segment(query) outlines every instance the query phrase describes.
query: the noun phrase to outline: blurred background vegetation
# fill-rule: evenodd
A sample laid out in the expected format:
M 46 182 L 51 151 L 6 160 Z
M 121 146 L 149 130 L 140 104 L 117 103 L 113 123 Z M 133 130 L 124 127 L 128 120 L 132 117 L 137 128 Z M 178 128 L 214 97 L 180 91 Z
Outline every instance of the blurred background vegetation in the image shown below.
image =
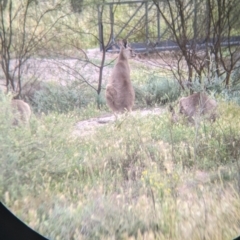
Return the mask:
M 114 59 L 106 53 L 107 48 L 119 38 L 128 37 L 129 42 L 144 43 L 149 47 L 143 52 L 139 53 L 138 62 L 142 62 L 143 69 L 150 65 L 155 66 L 154 77 L 145 70 L 145 74 L 137 71 L 146 81 L 138 82 L 132 79 L 137 88 L 148 92 L 144 93 L 147 105 L 154 103 L 165 103 L 169 101 L 159 99 L 160 92 L 166 90 L 166 77 L 169 82 L 167 91 L 164 97 L 176 99 L 176 90 L 170 90 L 172 83 L 176 89 L 178 84 L 182 92 L 205 90 L 224 95 L 226 99 L 232 98 L 238 102 L 239 90 L 239 20 L 238 15 L 239 1 L 233 0 L 226 2 L 213 0 L 205 1 L 195 0 L 183 1 L 179 0 L 175 2 L 171 0 L 159 1 L 130 1 L 126 4 L 116 1 L 111 6 L 110 1 L 78 0 L 25 0 L 18 2 L 10 0 L 0 0 L 1 19 L 0 29 L 1 53 L 1 63 L 0 84 L 10 90 L 14 90 L 18 97 L 27 100 L 25 85 L 29 88 L 30 84 L 39 86 L 39 82 L 51 81 L 55 78 L 68 85 L 65 91 L 69 91 L 69 86 L 78 84 L 78 88 L 86 92 L 86 88 L 94 94 L 93 98 L 100 108 L 104 102 L 104 89 L 109 73 L 107 69 L 111 68 Z M 180 49 L 172 51 L 155 51 L 154 46 L 160 42 L 167 44 L 173 41 Z M 102 50 L 96 58 L 89 49 L 100 47 Z M 94 69 L 95 77 L 91 79 L 90 73 Z M 133 76 L 137 78 L 133 68 Z M 42 61 L 47 62 L 43 67 Z M 162 85 L 163 89 L 157 89 Z M 158 34 L 158 23 L 160 32 Z M 31 92 L 33 96 L 34 87 Z M 38 86 L 36 90 L 41 90 Z M 154 95 L 157 99 L 152 99 Z

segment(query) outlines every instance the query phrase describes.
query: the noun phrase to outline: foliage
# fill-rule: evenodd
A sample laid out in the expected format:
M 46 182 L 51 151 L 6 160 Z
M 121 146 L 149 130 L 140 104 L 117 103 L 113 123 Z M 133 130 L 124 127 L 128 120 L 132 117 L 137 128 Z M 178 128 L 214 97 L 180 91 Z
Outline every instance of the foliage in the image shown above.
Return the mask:
M 88 0 L 82 1 L 69 0 L 59 1 L 27 1 L 15 2 L 10 1 L 1 1 L 2 20 L 0 26 L 2 33 L 1 43 L 2 49 L 2 67 L 7 86 L 21 93 L 21 81 L 26 77 L 23 70 L 27 64 L 28 59 L 34 56 L 54 57 L 75 58 L 82 62 L 89 61 L 87 53 L 82 49 L 99 46 L 98 23 L 97 15 L 98 11 L 97 3 L 107 3 L 103 1 Z M 180 4 L 173 4 L 167 1 L 156 6 L 149 4 L 149 8 L 153 9 L 160 5 L 159 11 L 167 18 L 160 22 L 162 35 L 161 39 L 172 39 L 173 35 L 177 39 L 177 43 L 185 49 L 186 45 L 192 44 L 193 50 L 190 55 L 186 50 L 183 55 L 178 55 L 177 61 L 189 68 L 187 72 L 192 80 L 192 76 L 196 74 L 202 77 L 202 72 L 206 73 L 209 69 L 209 48 L 204 49 L 204 55 L 195 49 L 195 46 L 191 39 L 196 36 L 201 39 L 215 36 L 213 25 L 209 24 L 212 28 L 206 33 L 202 26 L 206 26 L 206 5 L 202 5 L 200 1 L 186 1 L 181 9 L 181 1 L 176 1 Z M 102 15 L 104 26 L 104 34 L 105 44 L 113 38 L 114 34 L 120 33 L 116 38 L 123 38 L 130 33 L 130 41 L 143 42 L 150 40 L 156 41 L 156 11 L 148 11 L 149 39 L 146 39 L 146 19 L 142 16 L 145 12 L 144 3 L 135 16 L 125 27 L 126 19 L 130 18 L 135 11 L 136 7 L 141 7 L 140 3 L 132 4 L 115 4 L 113 8 L 115 25 L 113 34 L 110 26 L 109 5 L 104 5 Z M 222 49 L 216 45 L 213 49 L 220 51 L 213 55 L 216 63 L 226 63 L 221 66 L 216 68 L 219 76 L 225 71 L 225 82 L 229 83 L 230 76 L 237 60 L 238 54 L 238 48 L 235 46 L 230 48 L 226 47 Z M 226 12 L 232 13 L 231 18 L 223 11 L 214 12 L 207 18 L 214 23 L 218 22 L 223 25 L 223 30 L 217 38 L 221 40 L 222 36 L 227 32 L 230 37 L 237 32 L 238 22 L 236 16 L 236 10 L 231 9 L 231 4 L 226 4 Z M 160 99 L 158 90 L 152 90 L 152 87 L 165 89 L 169 88 L 165 80 L 166 85 L 161 87 L 152 83 L 147 86 L 145 90 L 137 88 L 138 92 L 139 101 L 147 101 L 147 104 L 163 103 L 176 98 L 177 94 L 175 89 L 171 92 L 167 90 L 168 98 Z M 105 56 L 103 56 L 99 69 L 99 79 L 98 94 L 101 90 L 101 75 L 104 65 L 104 60 Z M 175 17 L 178 9 L 182 11 L 186 26 L 179 17 L 180 14 Z M 179 27 L 175 31 L 171 23 L 178 19 Z M 213 1 L 208 1 L 219 10 L 221 5 Z M 172 11 L 172 20 L 169 14 L 168 6 Z M 222 57 L 221 61 L 215 58 L 220 55 Z M 178 76 L 182 69 L 178 66 Z M 6 20 L 12 16 L 16 16 L 11 20 Z M 231 3 L 236 3 L 236 9 L 238 6 L 236 0 Z M 75 11 L 82 14 L 72 14 Z M 197 16 L 200 21 L 195 21 Z M 172 58 L 170 65 L 173 65 Z M 122 31 L 122 26 L 125 26 Z
M 239 66 L 233 73 L 231 77 L 230 84 L 226 89 L 226 87 L 224 83 L 224 80 L 225 76 L 224 75 L 220 77 L 219 78 L 216 74 L 209 82 L 206 78 L 202 79 L 202 83 L 199 83 L 198 79 L 193 82 L 191 88 L 193 91 L 197 92 L 205 90 L 211 95 L 221 96 L 224 99 L 229 102 L 234 102 L 240 105 L 240 75 Z
M 175 101 L 180 95 L 180 89 L 177 81 L 176 81 L 172 79 L 168 79 L 167 77 L 156 75 L 158 74 L 155 74 L 148 76 L 145 82 L 139 87 L 135 87 L 136 97 L 137 101 L 139 102 L 144 101 L 148 106 L 152 106 L 156 104 L 160 104 L 161 105 L 166 104 L 166 103 Z
M 88 135 L 80 136 L 74 135 L 77 129 L 73 126 L 77 121 L 102 114 L 90 105 L 76 112 L 43 114 L 37 117 L 32 116 L 30 126 L 12 127 L 7 115 L 0 114 L 0 185 L 0 199 L 19 217 L 33 228 L 48 238 L 55 239 L 137 239 L 141 238 L 152 239 L 199 239 L 199 234 L 207 239 L 231 239 L 237 236 L 240 209 L 236 178 L 239 171 L 237 163 L 240 155 L 239 122 L 239 106 L 233 103 L 219 102 L 219 118 L 215 123 L 203 122 L 197 126 L 180 125 L 172 125 L 168 113 L 143 117 L 139 114 L 119 116 L 116 122 L 101 125 Z M 1 112 L 9 107 L 9 98 L 1 96 Z M 84 129 L 78 131 L 83 134 Z
M 239 189 L 238 189 L 240 146 L 239 106 L 231 102 L 221 102 L 221 96 L 238 99 L 238 76 L 237 71 L 232 80 L 232 84 L 227 91 L 222 87 L 221 78 L 210 78 L 209 91 L 219 93 L 219 119 L 214 123 L 202 121 L 192 126 L 179 123 L 175 125 L 171 123 L 169 114 L 142 116 L 138 113 L 119 116 L 115 122 L 95 126 L 94 130 L 87 134 L 84 127 L 78 128 L 78 121 L 99 116 L 106 113 L 96 109 L 93 103 L 96 99 L 100 105 L 105 103 L 104 97 L 76 82 L 72 82 L 63 86 L 56 83 L 44 83 L 44 88 L 36 92 L 31 100 L 36 114 L 32 116 L 29 126 L 12 127 L 11 123 L 12 115 L 10 105 L 10 98 L 0 94 L 0 199 L 21 219 L 45 236 L 51 239 L 207 239 L 231 239 L 237 236 L 240 218 Z M 42 50 L 74 56 L 84 47 L 95 46 L 97 42 L 96 6 L 89 4 L 81 13 L 81 17 L 72 14 L 60 19 L 57 25 L 55 20 L 69 11 L 68 4 L 46 16 L 33 35 L 40 45 Z M 135 86 L 137 101 L 153 105 L 175 101 L 180 95 L 179 86 L 170 78 L 148 73 L 142 76 L 139 86 Z M 39 4 L 38 13 L 48 9 L 49 5 Z M 26 29 L 26 40 L 31 38 L 32 27 Z M 116 19 L 125 19 L 121 16 L 128 13 L 118 8 L 119 14 Z M 40 53 L 36 45 L 32 45 L 34 54 Z M 142 37 L 142 28 L 135 31 Z M 30 16 L 40 16 L 34 13 L 33 8 Z M 34 19 L 29 25 L 39 22 Z M 204 87 L 200 83 L 195 87 Z M 86 55 L 81 61 L 87 60 Z M 18 29 L 18 24 L 13 28 Z
M 186 70 L 188 82 L 192 82 L 195 74 L 201 79 L 205 77 L 209 77 L 208 75 L 211 70 L 212 59 L 213 59 L 216 67 L 216 74 L 219 77 L 225 74 L 224 83 L 228 88 L 230 84 L 231 75 L 236 66 L 239 59 L 239 46 L 233 44 L 236 39 L 234 36 L 238 27 L 239 22 L 236 9 L 239 9 L 239 1 L 235 0 L 226 2 L 225 0 L 210 0 L 203 4 L 201 0 L 191 1 L 186 1 L 176 0 L 174 4 L 171 0 L 167 0 L 163 3 L 164 7 L 161 6 L 158 1 L 153 1 L 167 26 L 167 30 L 163 33 L 168 33 L 171 40 L 176 43 L 180 50 L 174 53 L 174 62 L 172 58 L 167 64 L 171 68 L 172 72 L 176 72 L 176 76 L 180 83 L 183 80 L 181 75 L 182 67 Z M 211 77 L 207 79 L 211 82 Z
M 239 106 L 240 104 L 240 69 L 238 65 L 238 68 L 233 72 L 232 77 L 230 83 L 231 84 L 229 88 L 225 90 L 224 95 L 225 93 L 225 98 L 227 101 L 231 101 L 236 102 Z
M 32 104 L 36 112 L 42 112 L 47 113 L 52 112 L 65 113 L 73 111 L 75 109 L 79 109 L 87 105 L 92 102 L 96 102 L 95 101 L 94 97 L 97 93 L 89 88 L 83 86 L 77 82 L 72 82 L 65 85 L 61 85 L 56 83 L 45 83 L 43 88 L 40 90 L 35 92 L 34 97 L 32 100 Z
M 77 13 L 81 13 L 82 11 L 83 0 L 70 0 L 71 5 L 72 9 L 73 12 Z

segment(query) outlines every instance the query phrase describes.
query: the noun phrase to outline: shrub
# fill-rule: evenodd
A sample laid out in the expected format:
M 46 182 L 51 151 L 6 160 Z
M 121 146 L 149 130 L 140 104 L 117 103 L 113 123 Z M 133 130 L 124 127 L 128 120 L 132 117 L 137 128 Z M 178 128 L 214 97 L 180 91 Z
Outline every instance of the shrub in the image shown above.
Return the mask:
M 91 101 L 95 101 L 94 96 L 96 95 L 95 91 L 87 87 L 78 84 L 78 82 L 72 82 L 64 86 L 56 83 L 51 83 L 45 84 L 44 89 L 36 92 L 33 99 L 33 107 L 36 112 L 41 112 L 48 113 L 52 111 L 60 113 L 66 113 L 75 109 L 78 109 L 84 106 L 87 106 Z
M 198 92 L 204 90 L 205 90 L 210 94 L 215 94 L 219 95 L 226 101 L 230 102 L 234 102 L 240 105 L 240 68 L 236 68 L 236 70 L 232 73 L 230 82 L 230 86 L 225 87 L 225 83 L 224 81 L 225 75 L 219 77 L 215 75 L 214 76 L 211 80 L 212 81 L 208 81 L 208 79 L 202 79 L 202 83 L 201 83 L 197 80 L 192 83 L 192 90 Z
M 165 77 L 160 77 L 155 74 L 148 78 L 145 84 L 138 88 L 134 88 L 136 89 L 136 97 L 137 101 L 141 102 L 143 101 L 149 106 L 153 106 L 151 105 L 158 104 L 163 105 L 169 102 L 172 102 L 176 100 L 180 95 L 180 90 L 178 82 L 174 80 L 170 80 Z
M 232 85 L 228 88 L 223 90 L 222 94 L 226 101 L 231 101 L 237 103 L 239 106 L 240 104 L 240 68 L 237 68 L 233 73 L 231 77 L 232 77 L 230 82 L 231 84 Z

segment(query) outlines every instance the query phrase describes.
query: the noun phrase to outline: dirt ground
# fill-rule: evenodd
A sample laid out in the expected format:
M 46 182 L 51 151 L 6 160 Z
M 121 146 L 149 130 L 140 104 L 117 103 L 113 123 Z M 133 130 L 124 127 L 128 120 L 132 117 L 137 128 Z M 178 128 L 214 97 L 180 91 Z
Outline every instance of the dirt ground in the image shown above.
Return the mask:
M 39 81 L 55 81 L 63 85 L 74 80 L 79 80 L 79 82 L 84 82 L 94 84 L 98 84 L 99 72 L 99 67 L 101 62 L 102 54 L 99 49 L 87 49 L 84 54 L 80 52 L 78 53 L 74 53 L 74 57 L 51 58 L 37 57 L 33 57 L 27 60 L 24 64 L 21 69 L 22 82 L 24 83 L 30 81 L 38 80 Z M 172 60 L 169 60 L 169 55 L 166 55 L 166 58 L 162 59 L 155 54 L 148 55 L 144 54 L 137 54 L 136 58 L 132 61 L 133 65 L 140 65 L 147 66 L 151 68 L 161 68 L 166 69 L 169 67 L 167 62 L 172 62 Z M 106 65 L 103 70 L 103 84 L 107 84 L 106 83 L 111 73 L 112 67 L 107 65 L 109 63 L 113 63 L 119 54 L 116 53 L 106 53 L 105 63 Z M 10 66 L 11 73 L 17 80 L 17 73 L 18 59 L 11 59 Z M 4 73 L 0 71 L 0 88 L 5 90 L 5 80 Z
M 81 137 L 91 134 L 95 132 L 97 128 L 104 126 L 106 124 L 110 124 L 115 122 L 117 117 L 112 114 L 107 114 L 107 115 L 96 118 L 93 118 L 78 122 L 74 131 L 74 135 Z M 159 115 L 159 116 L 167 110 L 164 108 L 154 108 L 152 109 L 145 109 L 134 111 L 130 113 L 128 113 L 135 117 L 137 116 L 137 115 L 141 117 L 145 117 L 148 115 Z M 118 119 L 122 117 L 124 116 L 118 116 Z

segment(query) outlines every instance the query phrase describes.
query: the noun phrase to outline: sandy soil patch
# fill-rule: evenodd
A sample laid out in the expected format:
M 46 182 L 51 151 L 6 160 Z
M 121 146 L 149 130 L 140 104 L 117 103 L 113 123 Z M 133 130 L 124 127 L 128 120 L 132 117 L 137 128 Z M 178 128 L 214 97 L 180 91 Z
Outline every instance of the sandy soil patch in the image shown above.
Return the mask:
M 98 128 L 103 126 L 107 124 L 110 124 L 116 121 L 116 117 L 112 114 L 106 114 L 108 115 L 97 117 L 99 118 L 93 118 L 78 122 L 75 127 L 74 134 L 76 136 L 82 137 L 88 135 L 93 134 L 96 130 Z M 131 113 L 129 113 L 133 116 L 138 117 L 145 117 L 149 115 L 159 115 L 159 116 L 165 112 L 167 110 L 164 108 L 155 108 L 151 109 L 146 109 L 134 111 Z

